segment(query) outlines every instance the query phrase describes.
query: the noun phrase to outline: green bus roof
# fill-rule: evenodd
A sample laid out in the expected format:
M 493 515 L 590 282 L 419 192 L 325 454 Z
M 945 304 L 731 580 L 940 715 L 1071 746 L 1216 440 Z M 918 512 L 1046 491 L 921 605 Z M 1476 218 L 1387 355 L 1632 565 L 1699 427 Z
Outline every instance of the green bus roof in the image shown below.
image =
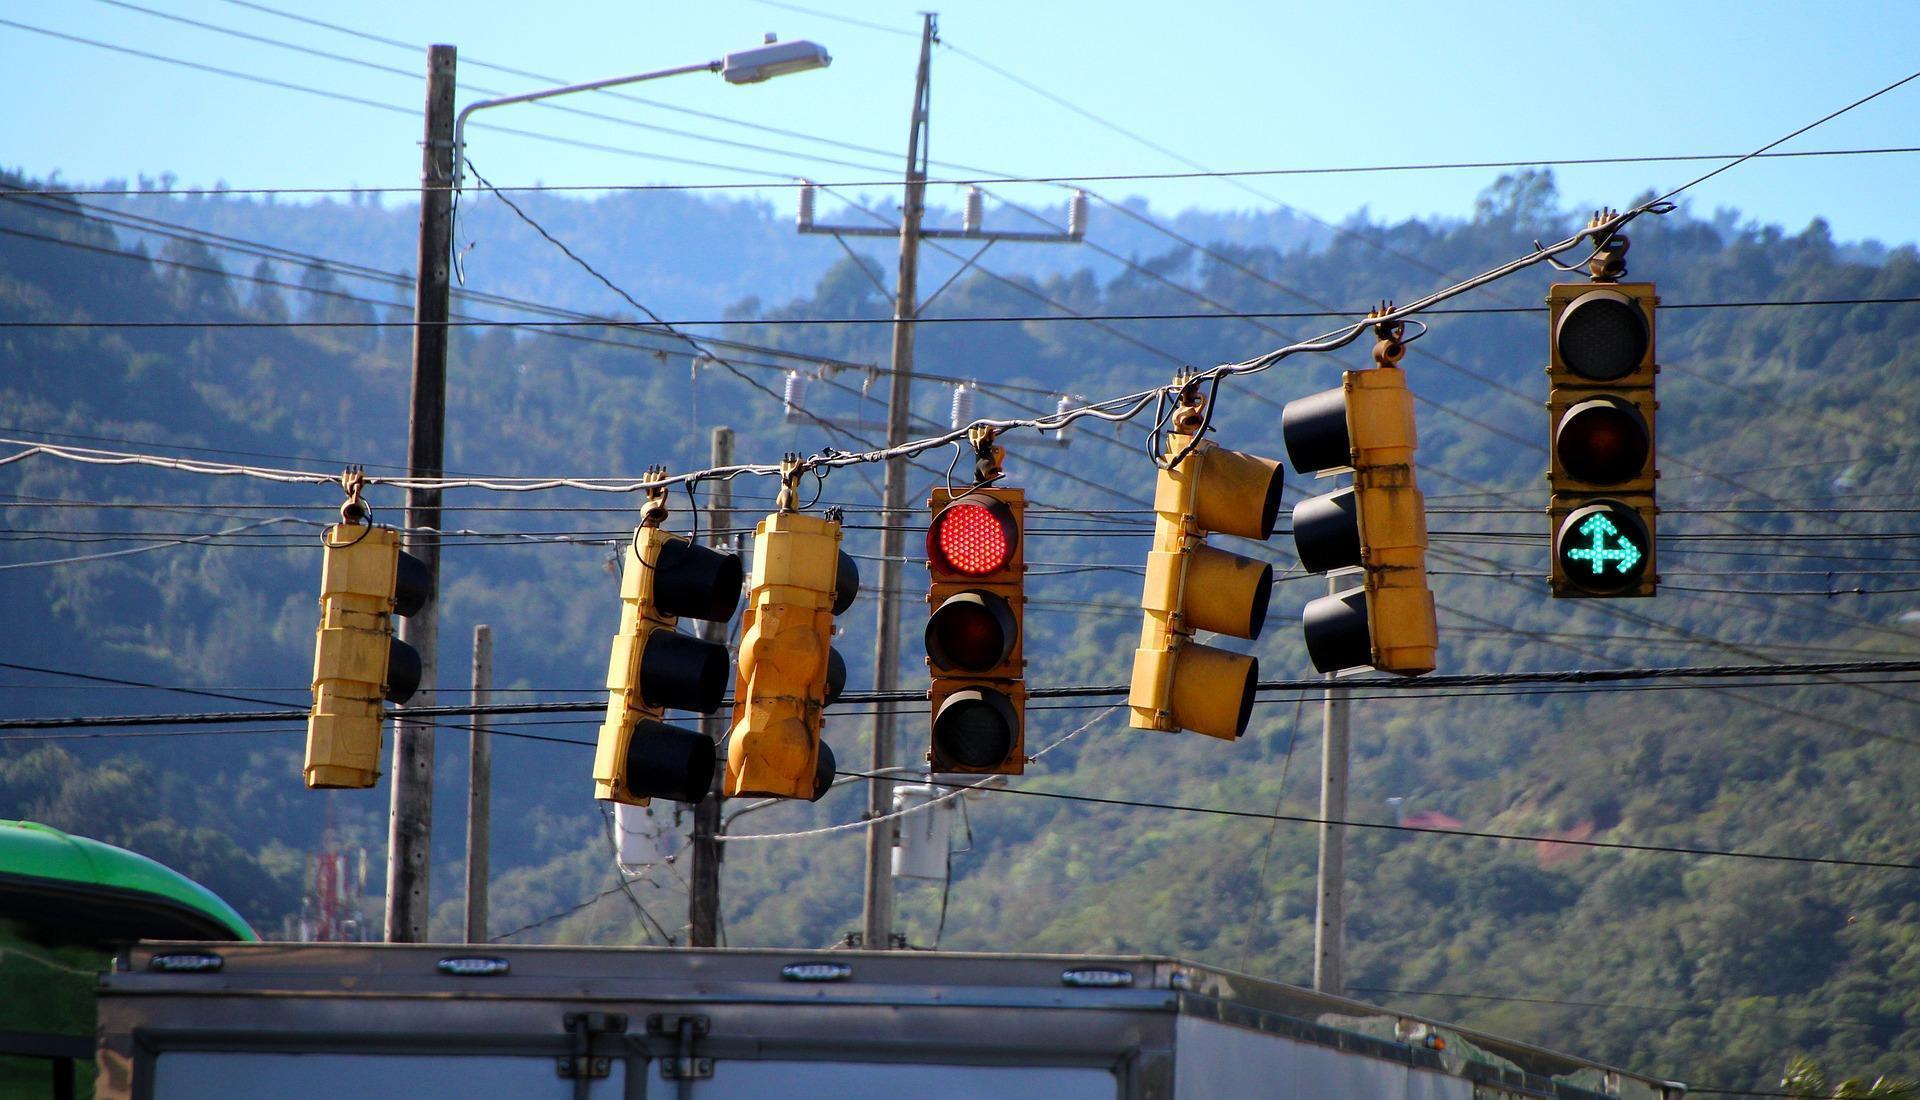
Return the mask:
M 0 820 L 0 914 L 66 937 L 125 942 L 141 938 L 257 941 L 259 937 L 239 914 L 212 891 L 156 861 L 130 851 L 33 822 Z

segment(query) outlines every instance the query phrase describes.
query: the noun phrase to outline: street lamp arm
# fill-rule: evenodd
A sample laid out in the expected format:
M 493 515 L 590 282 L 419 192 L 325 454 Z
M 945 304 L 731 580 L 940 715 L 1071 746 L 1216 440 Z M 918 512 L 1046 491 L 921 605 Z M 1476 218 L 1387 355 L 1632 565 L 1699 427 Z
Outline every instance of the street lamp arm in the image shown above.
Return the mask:
M 464 178 L 464 128 L 469 116 L 478 110 L 539 100 L 572 93 L 601 90 L 634 83 L 697 72 L 719 72 L 729 84 L 758 83 L 779 76 L 828 66 L 832 60 L 825 48 L 806 40 L 779 43 L 770 35 L 767 42 L 760 46 L 727 54 L 720 59 L 644 73 L 558 87 L 470 103 L 457 114 L 454 129 L 453 188 L 458 191 Z
M 548 89 L 517 95 L 479 101 L 468 105 L 460 111 L 456 119 L 454 136 L 455 158 L 454 176 L 456 190 L 463 177 L 464 165 L 464 127 L 469 116 L 478 110 L 534 101 L 571 93 L 600 90 L 612 87 L 695 72 L 713 72 L 722 70 L 724 61 L 717 59 L 701 63 L 645 73 L 618 77 Z

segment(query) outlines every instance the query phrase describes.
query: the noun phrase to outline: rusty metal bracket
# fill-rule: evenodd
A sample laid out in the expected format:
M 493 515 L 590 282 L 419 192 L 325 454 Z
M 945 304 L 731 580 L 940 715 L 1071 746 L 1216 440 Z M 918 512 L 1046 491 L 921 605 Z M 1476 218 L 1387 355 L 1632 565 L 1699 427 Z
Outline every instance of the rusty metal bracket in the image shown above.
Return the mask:
M 711 1025 L 710 1017 L 699 1015 L 673 1016 L 653 1013 L 647 1020 L 648 1035 L 672 1039 L 675 1045 L 673 1057 L 661 1060 L 660 1067 L 662 1078 L 666 1080 L 694 1080 L 712 1078 L 714 1061 L 710 1058 L 697 1056 L 695 1048 L 697 1041 L 709 1033 Z
M 595 1035 L 622 1034 L 627 1030 L 628 1017 L 621 1013 L 589 1012 L 564 1014 L 563 1020 L 571 1040 L 571 1052 L 557 1059 L 557 1073 L 558 1077 L 582 1081 L 610 1077 L 612 1058 L 591 1053 Z

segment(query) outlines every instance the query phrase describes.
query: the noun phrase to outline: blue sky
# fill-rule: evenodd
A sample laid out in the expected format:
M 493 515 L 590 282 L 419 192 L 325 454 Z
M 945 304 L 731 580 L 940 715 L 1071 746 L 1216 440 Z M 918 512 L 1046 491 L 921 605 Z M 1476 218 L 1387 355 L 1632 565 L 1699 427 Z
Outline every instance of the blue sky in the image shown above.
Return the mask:
M 1527 3 L 1315 5 L 1208 0 L 1162 3 L 965 0 L 940 11 L 931 129 L 934 160 L 1018 175 L 1073 176 L 1186 171 L 1191 163 L 1228 170 L 1745 152 L 1920 69 L 1920 3 L 1684 3 L 1645 8 Z M 649 101 L 878 149 L 856 152 L 604 96 L 564 101 L 638 126 L 519 106 L 476 115 L 469 154 L 496 184 L 752 183 L 787 177 L 870 183 L 897 176 L 904 149 L 921 0 L 660 2 L 386 0 L 45 0 L 4 5 L 0 20 L 387 104 L 395 111 L 244 81 L 0 24 L 0 53 L 11 89 L 0 105 L 0 165 L 77 182 L 171 172 L 185 185 L 408 188 L 417 180 L 424 43 L 449 42 L 461 48 L 463 100 L 543 85 L 480 67 L 485 61 L 573 82 L 685 64 L 758 43 L 763 32 L 823 42 L 835 57 L 831 69 L 740 88 L 699 73 L 632 88 Z M 1696 212 L 1727 206 L 1794 230 L 1825 215 L 1841 239 L 1920 240 L 1915 185 L 1920 153 L 1751 162 L 1691 192 Z M 1376 218 L 1465 213 L 1495 169 L 1100 183 L 1107 195 L 1144 195 L 1156 209 L 1295 207 L 1337 221 L 1364 207 Z M 1920 80 L 1789 143 L 1792 151 L 1920 145 Z M 1568 201 L 1617 204 L 1700 175 L 1711 164 L 1656 163 L 1557 169 Z M 151 15 L 153 11 L 363 61 L 326 60 Z M 480 129 L 487 121 L 626 151 L 609 153 Z M 1146 140 L 1134 140 L 1022 87 L 983 60 Z M 399 48 L 275 15 L 265 7 L 412 45 Z M 1007 193 L 1018 201 L 1057 201 L 1058 190 L 1033 184 Z M 767 148 L 744 148 L 670 135 L 651 125 Z M 931 201 L 957 206 L 957 192 L 935 188 Z

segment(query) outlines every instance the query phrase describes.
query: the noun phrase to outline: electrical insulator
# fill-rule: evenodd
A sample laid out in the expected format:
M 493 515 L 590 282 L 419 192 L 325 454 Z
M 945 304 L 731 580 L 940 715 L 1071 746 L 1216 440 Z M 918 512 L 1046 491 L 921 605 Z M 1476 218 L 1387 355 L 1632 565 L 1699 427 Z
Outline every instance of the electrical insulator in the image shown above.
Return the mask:
M 783 402 L 785 419 L 790 422 L 802 419 L 804 414 L 807 377 L 796 370 L 790 370 L 785 375 L 783 389 Z
M 1057 398 L 1055 412 L 1057 416 L 1065 415 L 1073 407 L 1073 399 L 1069 396 L 1063 394 Z M 1055 434 L 1057 444 L 1063 447 L 1067 446 L 1070 442 L 1067 432 L 1067 424 L 1062 424 Z
M 982 224 L 983 193 L 979 187 L 973 186 L 968 189 L 965 197 L 963 219 L 963 231 L 970 234 L 978 232 Z
M 1087 198 L 1085 190 L 1076 190 L 1070 199 L 1068 211 L 1068 235 L 1077 241 L 1085 236 L 1087 217 Z
M 966 383 L 958 383 L 953 389 L 951 406 L 950 425 L 953 429 L 963 428 L 974 422 L 974 389 Z
M 813 227 L 817 187 L 809 182 L 803 182 L 799 189 L 796 223 L 801 232 Z

